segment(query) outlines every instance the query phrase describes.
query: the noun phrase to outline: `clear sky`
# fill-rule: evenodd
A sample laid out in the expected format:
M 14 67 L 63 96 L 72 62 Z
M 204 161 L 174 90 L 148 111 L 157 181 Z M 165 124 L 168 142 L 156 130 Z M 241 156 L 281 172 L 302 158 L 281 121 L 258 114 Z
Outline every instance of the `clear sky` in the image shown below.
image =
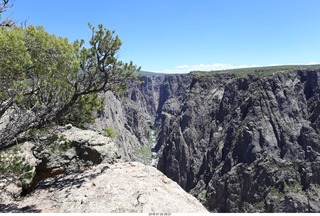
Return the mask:
M 8 14 L 19 23 L 27 19 L 27 24 L 44 26 L 48 32 L 68 38 L 72 41 L 76 39 L 89 39 L 90 33 L 86 23 L 91 22 L 94 26 L 101 23 L 109 29 L 116 31 L 123 43 L 119 57 L 123 61 L 132 61 L 146 71 L 175 72 L 187 72 L 191 70 L 202 70 L 221 69 L 256 65 L 258 66 L 278 64 L 307 64 L 320 62 L 320 0 L 14 0 L 14 6 Z

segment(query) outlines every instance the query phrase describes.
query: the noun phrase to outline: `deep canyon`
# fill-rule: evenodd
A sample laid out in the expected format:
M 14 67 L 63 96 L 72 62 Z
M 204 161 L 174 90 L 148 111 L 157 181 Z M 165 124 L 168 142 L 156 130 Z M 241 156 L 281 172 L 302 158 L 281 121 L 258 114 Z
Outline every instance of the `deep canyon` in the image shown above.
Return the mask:
M 198 73 L 167 75 L 143 76 L 141 85 L 132 84 L 124 96 L 116 96 L 110 93 L 103 95 L 106 99 L 105 110 L 92 127 L 101 131 L 111 126 L 116 132 L 115 142 L 125 160 L 135 160 L 151 163 L 151 146 L 152 132 L 157 141 L 152 151 L 157 152 L 158 161 L 157 169 L 176 182 L 185 190 L 197 198 L 210 212 L 319 212 L 320 180 L 320 102 L 319 98 L 320 88 L 320 70 L 312 69 L 278 72 L 267 76 L 249 75 L 243 76 L 227 73 L 218 73 L 214 74 Z

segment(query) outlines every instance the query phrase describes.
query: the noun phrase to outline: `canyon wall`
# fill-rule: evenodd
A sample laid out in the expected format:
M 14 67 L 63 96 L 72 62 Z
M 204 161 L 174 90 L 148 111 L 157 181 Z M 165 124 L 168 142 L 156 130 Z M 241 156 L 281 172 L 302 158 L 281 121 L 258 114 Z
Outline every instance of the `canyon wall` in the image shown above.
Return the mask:
M 320 177 L 320 144 L 319 140 L 320 136 L 320 103 L 319 99 L 320 71 L 297 71 L 289 73 L 279 73 L 266 77 L 251 76 L 239 77 L 231 74 L 170 76 L 164 84 L 160 95 L 162 107 L 158 117 L 160 131 L 158 145 L 160 155 L 158 169 L 182 186 L 185 190 L 199 198 L 210 211 L 227 212 L 297 212 L 320 211 L 320 206 L 318 202 Z
M 131 84 L 125 94 L 121 96 L 116 95 L 110 92 L 100 95 L 105 99 L 105 108 L 99 112 L 94 124 L 90 126 L 90 129 L 105 133 L 106 128 L 111 128 L 115 131 L 115 136 L 113 139 L 119 149 L 124 160 L 129 161 L 135 161 L 146 162 L 145 159 L 140 158 L 137 152 L 144 147 L 149 147 L 149 151 L 147 157 L 151 155 L 150 139 L 151 133 L 150 129 L 154 124 L 155 118 L 159 104 L 159 96 L 161 83 L 163 82 L 164 76 L 150 76 L 141 78 L 142 84 Z
M 269 76 L 257 76 L 253 75 L 241 76 L 226 73 L 214 74 L 183 74 L 142 77 L 144 84 L 130 87 L 124 98 L 113 99 L 117 103 L 107 103 L 105 111 L 110 119 L 103 118 L 100 124 L 111 125 L 117 132 L 117 142 L 127 160 L 135 160 L 134 151 L 142 145 L 148 145 L 149 127 L 155 127 L 157 142 L 155 149 L 159 158 L 157 168 L 187 191 L 196 197 L 212 212 L 320 212 L 320 206 L 318 199 L 320 192 L 320 102 L 319 98 L 320 86 L 320 70 L 301 70 L 284 73 L 279 72 Z M 115 109 L 121 118 L 117 119 Z

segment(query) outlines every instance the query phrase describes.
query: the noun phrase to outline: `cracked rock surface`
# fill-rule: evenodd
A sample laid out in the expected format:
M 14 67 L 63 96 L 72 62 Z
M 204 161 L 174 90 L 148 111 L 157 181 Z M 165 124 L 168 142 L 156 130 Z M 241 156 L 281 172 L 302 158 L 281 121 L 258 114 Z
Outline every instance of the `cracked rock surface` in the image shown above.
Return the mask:
M 142 164 L 138 162 L 123 162 L 125 163 L 107 164 L 101 164 L 83 172 L 66 175 L 59 175 L 42 181 L 34 192 L 30 194 L 20 201 L 12 202 L 7 206 L 15 207 L 17 213 L 22 211 L 35 212 L 86 213 L 92 212 L 99 213 L 119 213 L 123 212 L 130 213 L 148 213 L 152 212 L 171 213 L 209 212 L 193 196 L 187 193 L 176 183 L 171 180 L 153 167 Z

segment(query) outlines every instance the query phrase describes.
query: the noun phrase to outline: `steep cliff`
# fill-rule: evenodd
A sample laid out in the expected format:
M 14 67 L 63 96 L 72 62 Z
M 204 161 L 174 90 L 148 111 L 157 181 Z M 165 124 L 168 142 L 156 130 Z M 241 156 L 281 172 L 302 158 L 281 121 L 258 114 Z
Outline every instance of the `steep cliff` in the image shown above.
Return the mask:
M 241 77 L 232 74 L 200 75 L 195 74 L 166 76 L 160 88 L 159 105 L 157 116 L 157 125 L 159 130 L 157 147 L 159 158 L 158 169 L 204 203 L 208 210 L 222 212 L 248 212 L 252 211 L 271 212 L 320 212 L 320 205 L 318 199 L 320 192 L 320 159 L 319 155 L 320 149 L 320 102 L 319 98 L 320 84 L 320 70 L 301 70 L 292 72 L 280 73 L 265 77 L 252 75 Z
M 150 134 L 154 134 L 157 143 L 153 150 L 157 152 L 158 162 L 157 168 L 187 191 L 199 199 L 212 212 L 320 212 L 320 205 L 317 200 L 320 194 L 320 119 L 320 102 L 319 97 L 320 85 L 320 69 L 304 69 L 294 70 L 281 66 L 276 73 L 265 76 L 264 69 L 258 70 L 259 76 L 253 73 L 242 76 L 230 73 L 167 75 L 142 77 L 143 84 L 130 86 L 125 96 L 120 98 L 108 93 L 105 95 L 106 99 L 105 115 L 96 121 L 96 128 L 114 127 L 117 135 L 115 140 L 125 160 L 136 160 L 150 164 L 151 159 Z
M 160 86 L 165 76 L 150 76 L 141 78 L 142 84 L 140 85 L 132 84 L 128 87 L 128 91 L 121 97 L 110 92 L 105 93 L 100 97 L 104 97 L 106 104 L 103 110 L 100 111 L 99 116 L 91 127 L 93 129 L 104 133 L 106 128 L 112 128 L 115 132 L 114 142 L 116 143 L 123 158 L 127 161 L 137 160 L 145 163 L 149 163 L 151 152 L 151 145 L 150 141 L 151 135 L 150 127 L 154 125 L 155 118 L 159 104 L 159 98 Z M 146 155 L 141 155 L 143 153 Z

